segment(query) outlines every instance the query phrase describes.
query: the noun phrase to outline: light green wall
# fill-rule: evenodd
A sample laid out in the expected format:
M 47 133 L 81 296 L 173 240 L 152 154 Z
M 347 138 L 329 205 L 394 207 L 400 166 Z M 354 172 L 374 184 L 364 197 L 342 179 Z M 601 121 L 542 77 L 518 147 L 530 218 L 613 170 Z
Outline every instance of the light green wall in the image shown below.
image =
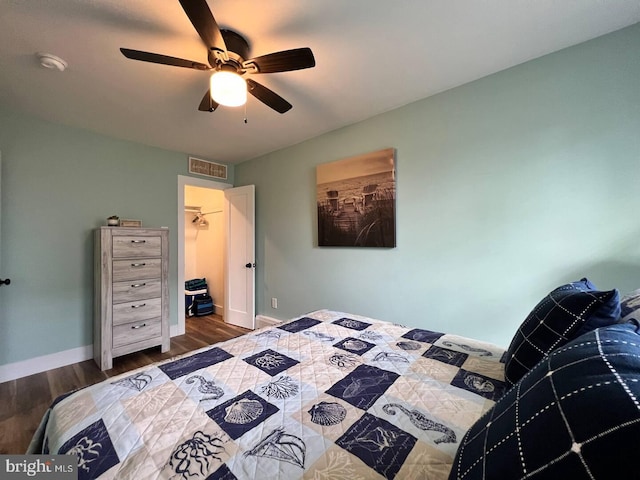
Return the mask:
M 109 138 L 86 131 L 49 123 L 0 108 L 0 148 L 2 152 L 1 253 L 3 278 L 11 278 L 12 286 L 0 288 L 0 365 L 92 344 L 93 259 L 93 228 L 104 224 L 106 217 L 115 213 L 122 218 L 141 219 L 144 226 L 170 227 L 170 323 L 177 324 L 177 175 L 187 175 L 187 154 L 174 152 Z M 233 182 L 233 166 L 228 169 Z
M 236 185 L 255 184 L 257 209 L 257 309 L 259 313 L 284 318 L 320 308 L 342 310 L 425 328 L 458 333 L 507 345 L 519 324 L 543 295 L 562 282 L 588 275 L 600 288 L 619 288 L 623 293 L 640 286 L 640 97 L 640 25 L 635 26 L 530 62 L 260 158 L 236 166 Z M 315 168 L 318 164 L 388 147 L 397 148 L 397 249 L 317 248 L 315 197 Z M 278 310 L 270 308 L 270 297 L 278 297 Z

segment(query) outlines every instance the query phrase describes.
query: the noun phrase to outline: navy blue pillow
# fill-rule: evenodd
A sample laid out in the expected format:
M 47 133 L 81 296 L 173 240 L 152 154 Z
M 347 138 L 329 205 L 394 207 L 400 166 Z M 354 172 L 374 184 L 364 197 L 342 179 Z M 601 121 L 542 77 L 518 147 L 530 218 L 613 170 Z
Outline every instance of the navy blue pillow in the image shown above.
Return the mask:
M 473 425 L 460 442 L 449 480 L 514 479 L 550 480 L 615 479 L 638 478 L 638 441 L 640 433 L 640 327 L 637 322 L 609 326 L 587 333 L 553 352 L 542 360 Z
M 615 289 L 609 292 L 615 292 L 610 300 L 604 303 L 598 307 L 572 337 L 575 338 L 598 328 L 608 326 L 618 322 L 620 318 L 622 306 L 619 290 Z M 598 291 L 597 287 L 586 278 L 582 278 L 578 283 L 582 283 L 585 287 L 591 291 Z
M 584 278 L 579 281 L 560 286 L 543 298 L 520 326 L 507 350 L 505 365 L 505 378 L 508 384 L 514 384 L 546 355 L 574 338 L 597 328 L 617 323 L 620 315 L 620 304 L 619 293 L 616 289 L 608 291 L 599 291 L 588 279 Z

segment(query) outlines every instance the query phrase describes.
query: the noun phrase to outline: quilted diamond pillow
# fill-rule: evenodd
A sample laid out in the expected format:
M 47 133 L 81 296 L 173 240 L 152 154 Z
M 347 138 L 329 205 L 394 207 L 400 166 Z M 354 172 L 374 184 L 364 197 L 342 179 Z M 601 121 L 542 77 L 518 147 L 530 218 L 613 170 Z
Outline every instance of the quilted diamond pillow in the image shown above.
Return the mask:
M 581 480 L 638 478 L 638 441 L 640 434 L 640 327 L 637 322 L 609 326 L 587 333 L 553 352 L 542 360 L 473 425 L 460 442 L 449 480 L 509 479 L 553 480 L 562 479 Z
M 543 298 L 525 320 L 516 333 L 506 353 L 505 370 L 505 377 L 508 383 L 512 385 L 516 382 L 545 356 L 555 349 L 582 334 L 597 328 L 613 324 L 618 321 L 620 313 L 619 291 L 615 290 L 599 291 L 588 279 L 584 278 L 579 281 L 560 286 Z

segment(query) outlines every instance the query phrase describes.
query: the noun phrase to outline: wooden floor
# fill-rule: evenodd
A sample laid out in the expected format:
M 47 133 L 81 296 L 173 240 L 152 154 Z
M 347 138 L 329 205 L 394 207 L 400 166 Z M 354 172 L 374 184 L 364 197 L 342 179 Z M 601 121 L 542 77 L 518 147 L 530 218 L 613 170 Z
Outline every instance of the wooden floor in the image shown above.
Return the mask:
M 43 415 L 53 400 L 61 394 L 102 381 L 118 374 L 161 360 L 166 359 L 244 334 L 249 330 L 224 323 L 218 315 L 195 317 L 186 319 L 186 334 L 171 338 L 171 350 L 162 354 L 158 347 L 114 359 L 112 369 L 102 372 L 92 360 L 62 367 L 8 382 L 0 383 L 0 454 L 24 454 Z

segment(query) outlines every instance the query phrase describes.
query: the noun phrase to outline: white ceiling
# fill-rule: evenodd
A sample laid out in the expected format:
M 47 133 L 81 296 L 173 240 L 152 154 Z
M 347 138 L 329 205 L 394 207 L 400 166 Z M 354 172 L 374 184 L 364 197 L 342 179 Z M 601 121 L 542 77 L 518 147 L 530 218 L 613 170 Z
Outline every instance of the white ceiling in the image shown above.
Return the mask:
M 0 104 L 44 119 L 124 139 L 220 161 L 241 162 L 364 119 L 504 69 L 624 27 L 640 21 L 640 0 L 207 0 L 220 28 L 231 28 L 248 38 L 252 57 L 307 45 L 315 52 L 316 68 L 252 77 L 291 102 L 294 108 L 282 116 L 250 96 L 247 107 L 248 124 L 243 124 L 244 108 L 220 108 L 213 114 L 196 110 L 209 85 L 207 72 L 127 60 L 119 51 L 120 46 L 207 63 L 206 50 L 177 0 L 0 0 Z M 34 54 L 39 51 L 53 53 L 70 63 L 63 73 L 41 68 Z

